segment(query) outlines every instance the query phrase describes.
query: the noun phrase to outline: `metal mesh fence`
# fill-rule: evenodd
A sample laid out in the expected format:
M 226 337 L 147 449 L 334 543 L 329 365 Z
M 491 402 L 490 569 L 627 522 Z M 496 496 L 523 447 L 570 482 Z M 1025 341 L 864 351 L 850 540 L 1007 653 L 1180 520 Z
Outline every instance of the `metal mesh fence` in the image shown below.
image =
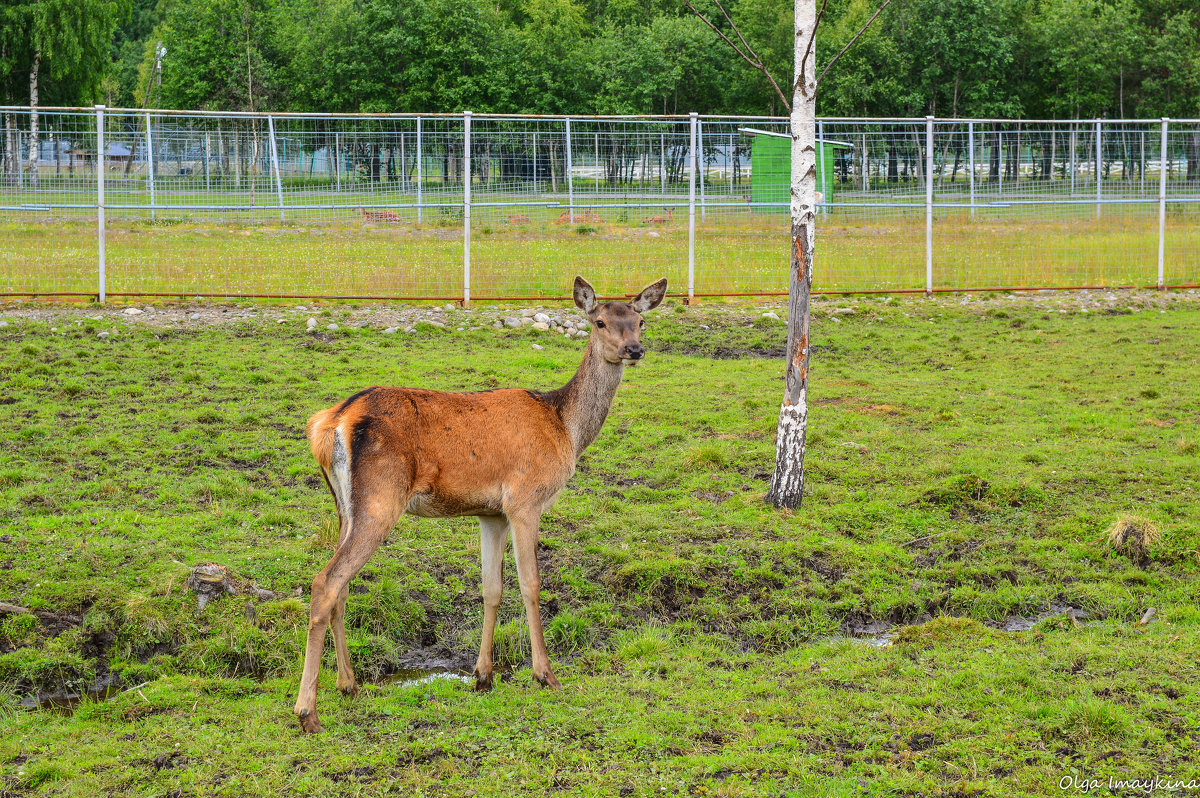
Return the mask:
M 664 274 L 675 292 L 701 296 L 786 293 L 789 250 L 790 139 L 786 119 L 714 117 L 546 117 L 457 114 L 409 115 L 281 115 L 91 109 L 42 109 L 34 116 L 28 108 L 0 107 L 0 294 L 477 298 L 566 296 L 572 275 L 583 272 L 605 293 L 620 293 Z M 820 195 L 815 290 L 852 292 L 1106 286 L 1194 285 L 1200 281 L 1200 122 L 1193 120 L 1036 120 L 826 119 L 818 122 L 817 182 Z

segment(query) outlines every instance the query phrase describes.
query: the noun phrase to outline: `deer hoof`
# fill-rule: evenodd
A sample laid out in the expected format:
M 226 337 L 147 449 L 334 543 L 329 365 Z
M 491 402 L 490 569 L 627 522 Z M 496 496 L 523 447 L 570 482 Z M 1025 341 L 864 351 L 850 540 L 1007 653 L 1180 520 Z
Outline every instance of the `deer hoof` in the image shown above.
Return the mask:
M 544 676 L 539 676 L 535 674 L 534 678 L 539 683 L 545 687 L 556 690 L 561 688 L 561 684 L 553 674 L 554 673 L 548 671 Z
M 312 734 L 322 732 L 322 727 L 319 721 L 317 713 L 306 709 L 301 711 L 298 716 L 301 728 L 306 733 Z
M 493 686 L 493 675 L 490 673 L 485 676 L 476 674 L 476 680 L 474 690 L 477 692 L 488 692 L 492 690 Z
M 347 686 L 339 688 L 340 692 L 345 696 L 353 698 L 357 696 L 359 692 L 359 688 L 356 682 Z

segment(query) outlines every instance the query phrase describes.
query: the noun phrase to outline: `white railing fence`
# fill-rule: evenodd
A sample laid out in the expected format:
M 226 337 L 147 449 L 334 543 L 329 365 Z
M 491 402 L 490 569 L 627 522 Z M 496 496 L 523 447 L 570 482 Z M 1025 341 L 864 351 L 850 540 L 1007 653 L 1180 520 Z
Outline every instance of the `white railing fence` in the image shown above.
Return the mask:
M 666 273 L 679 296 L 767 295 L 787 292 L 789 147 L 786 119 L 705 116 L 645 117 L 510 116 L 466 113 L 413 115 L 248 114 L 93 108 L 39 109 L 35 116 L 28 107 L 2 107 L 0 121 L 0 295 L 156 296 L 398 298 L 459 300 L 566 296 L 574 273 L 592 274 L 614 294 Z M 816 289 L 832 293 L 1136 286 L 1190 286 L 1200 282 L 1200 120 L 945 120 L 927 119 L 821 119 L 818 124 L 819 219 Z

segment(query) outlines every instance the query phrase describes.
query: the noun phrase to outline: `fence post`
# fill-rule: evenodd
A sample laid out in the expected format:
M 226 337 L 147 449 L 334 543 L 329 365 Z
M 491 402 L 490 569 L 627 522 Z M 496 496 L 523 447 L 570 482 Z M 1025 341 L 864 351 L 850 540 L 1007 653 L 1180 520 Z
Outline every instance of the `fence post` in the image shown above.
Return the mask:
M 706 220 L 706 209 L 705 176 L 703 148 L 703 134 L 702 119 L 697 119 L 697 149 L 699 161 L 699 173 L 698 177 L 700 196 L 701 220 L 702 222 Z
M 146 131 L 147 162 L 151 212 L 153 221 L 156 217 L 156 205 L 152 130 L 150 113 L 145 113 Z M 133 158 L 133 152 L 129 156 Z
M 464 233 L 463 278 L 463 307 L 469 306 L 470 298 L 470 284 L 471 262 L 470 246 L 471 224 L 471 124 L 472 112 L 464 111 L 464 158 L 463 163 L 464 185 Z
M 819 203 L 821 211 L 822 220 L 826 219 L 825 198 L 827 190 L 825 175 L 825 161 L 823 127 L 823 121 L 817 121 L 817 159 L 819 180 L 820 194 L 821 198 Z
M 106 298 L 105 206 L 104 190 L 105 186 L 104 117 L 105 105 L 95 105 L 96 119 L 97 157 L 96 161 L 97 177 L 98 244 L 98 300 L 100 304 L 105 304 Z
M 932 295 L 933 287 L 933 181 L 934 161 L 933 157 L 934 145 L 934 116 L 926 116 L 926 285 L 925 289 L 927 295 Z
M 282 188 L 280 171 L 274 125 L 273 122 L 273 116 L 268 115 L 269 139 L 273 170 L 274 169 L 280 218 L 281 222 L 285 221 L 285 217 Z
M 974 147 L 974 125 L 973 121 L 968 121 L 968 138 L 969 184 L 971 219 L 974 221 L 976 217 L 976 201 Z
M 416 166 L 417 218 L 418 224 L 422 223 L 423 218 L 422 199 L 423 186 L 422 157 L 422 121 L 421 117 L 417 117 L 416 124 Z
M 1158 262 L 1157 287 L 1161 291 L 1165 286 L 1164 275 L 1165 231 L 1167 181 L 1168 131 L 1169 118 L 1163 117 L 1161 121 L 1159 200 Z
M 568 184 L 568 196 L 569 222 L 574 225 L 574 201 L 572 167 L 572 146 L 571 127 L 570 116 L 565 118 L 566 175 Z
M 689 171 L 688 268 L 688 305 L 694 301 L 695 238 L 695 228 L 696 216 L 695 212 L 697 159 L 696 155 L 698 118 L 697 112 L 691 112 L 689 122 L 690 141 L 689 152 Z
M 1096 215 L 1099 219 L 1101 215 L 1102 184 L 1101 186 L 1102 152 L 1102 135 L 1101 120 L 1097 119 L 1095 125 L 1095 168 L 1096 190 Z

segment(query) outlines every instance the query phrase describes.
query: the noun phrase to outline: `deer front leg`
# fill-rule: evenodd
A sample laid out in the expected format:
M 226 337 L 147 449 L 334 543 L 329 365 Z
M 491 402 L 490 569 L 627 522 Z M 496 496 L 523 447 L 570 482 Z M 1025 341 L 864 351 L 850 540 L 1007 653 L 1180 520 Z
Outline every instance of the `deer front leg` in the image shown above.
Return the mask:
M 539 531 L 540 513 L 531 513 L 521 516 L 510 515 L 518 575 L 529 628 L 532 656 L 533 678 L 544 686 L 558 689 L 561 685 L 551 671 L 540 614 L 540 578 L 537 560 L 537 548 Z
M 477 691 L 486 691 L 492 689 L 493 679 L 492 649 L 495 625 L 503 588 L 503 561 L 509 525 L 507 517 L 502 516 L 480 517 L 481 539 L 481 575 L 484 615 L 479 656 L 474 671 Z

